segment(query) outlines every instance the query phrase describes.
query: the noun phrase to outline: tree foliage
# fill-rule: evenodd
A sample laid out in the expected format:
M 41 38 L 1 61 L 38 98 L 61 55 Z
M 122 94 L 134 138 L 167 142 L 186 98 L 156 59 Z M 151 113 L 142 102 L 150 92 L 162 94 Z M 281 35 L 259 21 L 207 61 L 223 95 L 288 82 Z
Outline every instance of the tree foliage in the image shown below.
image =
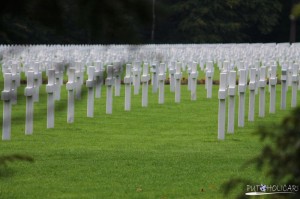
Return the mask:
M 0 9 L 0 43 L 100 43 L 104 44 L 111 43 L 151 43 L 151 28 L 153 20 L 152 5 L 154 1 L 149 0 L 38 0 L 13 0 L 2 2 Z M 190 43 L 243 42 L 267 42 L 272 40 L 281 41 L 287 41 L 288 33 L 281 30 L 289 29 L 290 4 L 283 0 L 211 0 L 157 0 L 155 4 L 156 19 L 155 38 L 154 43 Z
M 248 165 L 250 163 L 254 163 L 259 171 L 263 171 L 265 168 L 267 176 L 271 181 L 275 185 L 300 185 L 300 115 L 300 106 L 289 115 L 285 118 L 280 125 L 276 125 L 272 127 L 262 127 L 257 131 L 261 139 L 265 144 L 260 154 L 255 158 L 247 163 L 245 164 Z M 232 191 L 237 185 L 242 184 L 245 188 L 247 184 L 256 184 L 247 180 L 238 178 L 234 178 L 227 182 L 223 187 L 226 195 Z M 300 190 L 294 194 L 288 194 L 286 198 L 300 198 Z M 237 198 L 243 198 L 246 196 L 242 192 Z

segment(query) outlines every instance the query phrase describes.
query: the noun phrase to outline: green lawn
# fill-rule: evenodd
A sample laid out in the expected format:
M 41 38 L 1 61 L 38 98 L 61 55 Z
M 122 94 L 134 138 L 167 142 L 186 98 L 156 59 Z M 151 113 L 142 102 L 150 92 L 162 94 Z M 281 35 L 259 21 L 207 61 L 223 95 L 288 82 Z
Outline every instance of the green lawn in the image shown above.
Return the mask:
M 224 182 L 232 177 L 246 177 L 260 184 L 267 181 L 266 177 L 251 167 L 241 170 L 241 165 L 247 160 L 259 153 L 262 146 L 254 132 L 258 125 L 277 123 L 291 110 L 283 111 L 279 110 L 280 98 L 280 86 L 277 86 L 276 114 L 268 114 L 268 94 L 267 92 L 266 118 L 258 118 L 258 96 L 257 94 L 255 122 L 247 122 L 248 100 L 246 103 L 245 128 L 237 128 L 237 117 L 235 131 L 233 135 L 226 134 L 225 141 L 217 141 L 217 127 L 218 101 L 217 96 L 218 86 L 213 86 L 213 99 L 206 99 L 206 92 L 203 85 L 198 85 L 197 89 L 198 101 L 191 101 L 186 85 L 182 86 L 181 104 L 174 103 L 174 93 L 169 93 L 169 85 L 165 89 L 165 105 L 158 105 L 158 94 L 152 94 L 150 85 L 149 90 L 149 105 L 146 109 L 141 107 L 141 91 L 139 96 L 132 96 L 132 109 L 129 113 L 124 111 L 124 86 L 121 91 L 122 96 L 113 98 L 113 115 L 105 115 L 105 89 L 103 89 L 102 98 L 95 100 L 95 118 L 86 118 L 86 96 L 84 92 L 81 101 L 76 101 L 75 112 L 75 123 L 67 124 L 67 91 L 62 86 L 62 99 L 56 103 L 55 122 L 55 129 L 46 129 L 46 106 L 47 102 L 44 84 L 40 91 L 40 103 L 35 103 L 34 124 L 34 133 L 30 136 L 25 136 L 25 99 L 23 95 L 24 87 L 19 88 L 18 104 L 13 106 L 12 127 L 12 141 L 0 141 L 0 155 L 18 153 L 31 155 L 35 159 L 35 163 L 19 162 L 9 163 L 7 168 L 0 168 L 0 198 L 112 198 L 126 198 L 130 199 L 153 198 L 165 199 L 174 198 L 222 198 L 220 187 Z M 290 107 L 291 88 L 288 94 L 288 107 Z M 246 191 L 246 187 L 241 190 Z

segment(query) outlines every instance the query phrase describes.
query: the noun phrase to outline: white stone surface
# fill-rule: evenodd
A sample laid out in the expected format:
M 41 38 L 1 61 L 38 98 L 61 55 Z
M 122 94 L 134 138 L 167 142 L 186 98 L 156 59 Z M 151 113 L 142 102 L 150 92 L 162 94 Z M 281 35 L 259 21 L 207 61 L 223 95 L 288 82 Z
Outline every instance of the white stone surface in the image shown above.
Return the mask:
M 227 81 L 227 74 L 223 73 L 221 73 L 220 76 L 220 81 L 218 97 L 219 101 L 218 121 L 218 139 L 220 140 L 224 140 L 225 138 L 225 130 L 226 112 L 226 106 L 227 88 L 226 89 Z
M 130 111 L 131 109 L 131 85 L 132 81 L 131 72 L 131 64 L 127 64 L 126 67 L 126 73 L 124 78 L 125 90 L 125 111 Z
M 229 97 L 228 102 L 228 127 L 227 132 L 230 133 L 234 133 L 235 114 L 235 102 L 236 84 L 236 71 L 233 71 L 233 70 L 229 72 L 229 80 L 228 97 Z

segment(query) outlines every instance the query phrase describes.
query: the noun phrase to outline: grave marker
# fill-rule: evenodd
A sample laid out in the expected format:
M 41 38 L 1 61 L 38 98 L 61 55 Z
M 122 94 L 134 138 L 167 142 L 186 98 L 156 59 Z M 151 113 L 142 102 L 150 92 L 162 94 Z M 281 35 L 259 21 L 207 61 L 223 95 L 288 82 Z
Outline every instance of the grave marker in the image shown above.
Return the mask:
M 12 101 L 14 93 L 12 91 L 12 74 L 10 73 L 4 73 L 4 89 L 1 94 L 1 100 L 3 100 L 3 114 L 2 133 L 2 140 L 10 140 L 11 138 L 11 119 Z
M 75 75 L 76 89 L 76 93 L 75 98 L 78 100 L 82 99 L 81 98 L 82 87 L 83 81 L 83 76 L 82 65 L 81 67 L 82 63 L 81 61 L 76 61 L 75 64 Z
M 175 77 L 174 79 L 175 71 L 175 62 L 172 61 L 169 68 L 169 72 L 170 86 L 170 92 L 174 92 L 175 90 Z
M 93 66 L 89 66 L 88 69 L 88 80 L 86 80 L 86 86 L 88 89 L 88 95 L 87 112 L 87 117 L 93 117 L 94 115 L 94 89 L 95 83 L 94 79 L 95 71 L 95 67 Z
M 115 66 L 114 65 L 114 70 L 113 74 L 114 72 L 115 86 L 115 96 L 120 96 L 121 82 L 121 78 L 122 68 L 120 62 L 117 62 Z
M 247 82 L 246 70 L 244 69 L 240 69 L 239 72 L 240 73 L 239 78 L 238 92 L 239 94 L 239 104 L 238 121 L 238 126 L 240 127 L 244 127 L 245 109 L 245 94 L 246 90 Z
M 259 77 L 258 85 L 259 89 L 259 117 L 264 117 L 265 115 L 265 95 L 266 79 L 266 68 L 267 67 L 263 66 L 260 68 Z
M 197 99 L 196 91 L 197 89 L 197 81 L 198 75 L 197 66 L 197 62 L 193 62 L 192 66 L 191 67 L 190 80 L 191 78 L 191 100 L 194 101 Z
M 124 78 L 125 90 L 125 111 L 130 111 L 131 107 L 131 84 L 132 80 L 131 75 L 131 64 L 127 64 L 126 67 L 126 74 Z
M 255 104 L 255 93 L 256 81 L 255 83 L 256 77 L 255 78 L 256 74 L 256 70 L 255 68 L 251 68 L 250 70 L 250 74 L 249 91 L 249 108 L 248 117 L 248 121 L 254 121 Z
M 291 78 L 292 90 L 292 96 L 291 107 L 293 108 L 297 106 L 297 95 L 298 79 L 298 71 L 299 67 L 298 63 L 294 63 L 292 67 L 292 74 Z
M 176 65 L 176 71 L 174 75 L 175 81 L 175 103 L 180 103 L 181 89 L 181 80 L 182 76 L 181 69 L 181 62 L 177 62 Z
M 105 83 L 107 88 L 106 91 L 106 114 L 112 114 L 112 104 L 113 100 L 112 95 L 113 95 L 112 91 L 113 81 L 113 67 L 112 65 L 108 65 L 107 68 L 107 77 Z
M 95 96 L 96 98 L 100 98 L 101 96 L 101 88 L 103 84 L 103 71 L 104 73 L 103 67 L 103 63 L 100 61 L 96 61 L 95 64 Z
M 28 135 L 32 134 L 33 132 L 33 115 L 34 109 L 33 104 L 34 102 L 33 97 L 35 92 L 34 83 L 34 71 L 33 71 L 30 69 L 27 73 L 27 86 L 25 89 L 24 94 L 26 97 L 26 117 L 25 130 L 25 134 Z
M 159 80 L 159 102 L 157 103 L 162 104 L 164 103 L 164 82 L 166 77 L 165 72 L 165 64 L 163 63 L 161 63 L 159 67 L 158 82 Z
M 69 68 L 68 79 L 68 81 L 66 85 L 66 89 L 68 90 L 68 104 L 67 121 L 69 123 L 73 123 L 74 121 L 74 116 L 75 96 L 75 90 L 77 87 L 77 83 L 75 81 L 75 69 L 73 68 Z
M 211 98 L 212 96 L 212 90 L 213 72 L 214 74 L 213 69 L 213 63 L 212 61 L 208 61 L 207 64 L 206 69 L 207 67 L 206 76 L 206 83 L 205 81 L 206 85 L 207 93 L 207 98 Z
M 236 71 L 230 71 L 229 74 L 229 84 L 228 93 L 229 99 L 228 116 L 228 130 L 226 130 L 230 133 L 234 133 L 234 129 L 235 111 L 235 101 L 236 83 Z
M 218 122 L 218 139 L 220 140 L 224 140 L 225 138 L 225 127 L 226 109 L 226 99 L 227 91 L 226 87 L 227 83 L 227 74 L 223 73 L 221 73 L 220 76 L 220 83 L 218 96 L 219 102 Z
M 48 72 L 48 83 L 46 86 L 46 93 L 48 94 L 47 101 L 47 128 L 54 128 L 55 104 L 54 96 L 55 88 L 55 70 L 53 69 L 49 69 Z
M 151 73 L 152 71 L 152 77 L 151 81 L 152 85 L 152 93 L 157 93 L 158 85 L 157 71 L 157 67 L 156 64 L 152 64 L 152 66 L 150 70 Z
M 283 65 L 282 66 L 281 81 L 281 109 L 284 110 L 286 109 L 286 102 L 287 86 L 287 68 L 285 64 Z
M 133 79 L 134 91 L 134 95 L 138 95 L 139 94 L 140 84 L 140 69 L 141 71 L 140 66 L 141 68 L 140 63 L 141 62 L 137 61 L 135 63 L 134 61 L 134 66 L 132 71 L 133 75 Z
M 269 112 L 271 113 L 275 113 L 276 97 L 276 83 L 277 85 L 276 70 L 277 69 L 276 65 L 272 65 L 274 66 L 271 66 L 270 71 L 270 77 L 269 81 L 270 87 L 270 107 Z
M 143 75 L 141 76 L 142 88 L 142 107 L 147 107 L 148 105 L 148 82 L 150 79 L 150 75 L 148 73 L 148 63 L 144 63 L 143 68 Z
M 42 83 L 42 74 L 39 70 L 39 66 L 40 64 L 39 62 L 35 62 L 33 70 L 34 72 L 34 90 L 35 88 L 34 97 L 33 95 L 34 102 L 38 102 L 39 100 L 39 88 Z

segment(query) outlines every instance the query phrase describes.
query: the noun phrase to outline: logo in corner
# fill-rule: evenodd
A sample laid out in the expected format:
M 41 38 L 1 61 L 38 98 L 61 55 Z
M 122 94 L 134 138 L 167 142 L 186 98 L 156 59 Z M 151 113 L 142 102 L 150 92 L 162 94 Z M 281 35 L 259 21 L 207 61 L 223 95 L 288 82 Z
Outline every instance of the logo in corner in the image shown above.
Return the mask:
M 260 191 L 265 192 L 266 192 L 266 185 L 261 184 L 260 189 Z

